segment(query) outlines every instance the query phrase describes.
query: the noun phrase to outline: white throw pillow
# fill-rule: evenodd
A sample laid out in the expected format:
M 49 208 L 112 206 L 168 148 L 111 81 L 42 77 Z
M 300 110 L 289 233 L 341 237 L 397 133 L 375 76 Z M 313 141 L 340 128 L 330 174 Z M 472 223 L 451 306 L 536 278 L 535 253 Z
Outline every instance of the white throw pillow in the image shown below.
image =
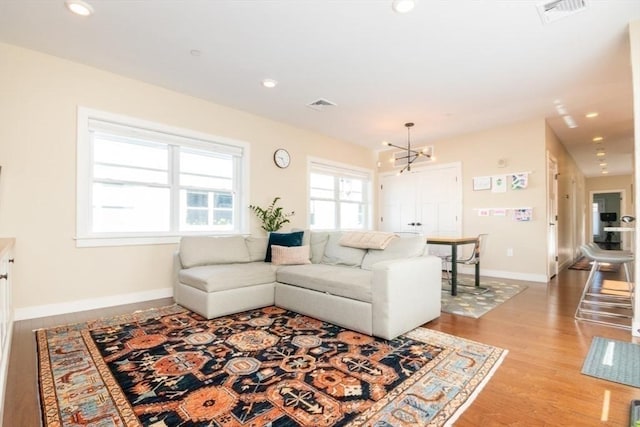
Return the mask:
M 271 263 L 275 265 L 291 265 L 310 264 L 309 253 L 310 250 L 309 245 L 286 247 L 288 246 L 271 245 L 272 253 Z

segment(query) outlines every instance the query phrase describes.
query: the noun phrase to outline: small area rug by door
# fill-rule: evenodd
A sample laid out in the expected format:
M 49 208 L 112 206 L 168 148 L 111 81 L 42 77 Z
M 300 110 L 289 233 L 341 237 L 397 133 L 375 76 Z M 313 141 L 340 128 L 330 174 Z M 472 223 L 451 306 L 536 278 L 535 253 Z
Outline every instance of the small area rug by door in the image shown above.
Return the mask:
M 569 267 L 569 269 L 580 270 L 585 270 L 589 271 L 592 267 L 592 261 L 586 257 L 582 257 Z M 599 263 L 599 271 L 606 272 L 619 272 L 620 264 L 615 264 Z
M 271 307 L 208 320 L 177 305 L 102 320 L 36 331 L 38 347 L 41 402 L 45 426 L 113 425 L 130 426 L 347 426 L 450 425 L 473 400 L 506 356 L 506 350 L 420 327 L 391 341 L 381 340 L 275 307 Z
M 599 378 L 640 388 L 640 345 L 632 343 L 609 339 L 601 337 L 594 337 L 582 368 L 582 374 Z
M 459 278 L 457 282 L 458 284 L 458 295 L 451 296 L 450 285 L 447 280 L 443 280 L 442 291 L 441 311 L 473 318 L 478 318 L 495 308 L 526 289 L 527 285 L 507 283 L 491 280 L 480 280 L 480 287 L 487 289 L 486 292 L 476 293 L 473 278 Z

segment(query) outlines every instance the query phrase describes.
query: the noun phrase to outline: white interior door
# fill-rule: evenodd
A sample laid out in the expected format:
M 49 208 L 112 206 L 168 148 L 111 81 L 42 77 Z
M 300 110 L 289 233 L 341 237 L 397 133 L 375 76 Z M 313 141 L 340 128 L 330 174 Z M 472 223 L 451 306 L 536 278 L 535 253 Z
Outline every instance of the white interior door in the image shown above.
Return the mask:
M 404 175 L 388 175 L 381 177 L 380 182 L 381 183 L 380 198 L 382 207 L 379 230 L 383 231 L 392 232 L 415 232 L 415 226 L 409 225 L 416 222 L 416 209 L 417 205 L 415 185 L 415 178 L 410 174 Z
M 451 164 L 430 166 L 414 170 L 410 173 L 400 175 L 390 174 L 381 176 L 380 203 L 381 209 L 380 230 L 392 232 L 416 232 L 429 236 L 461 236 L 462 185 L 460 162 Z

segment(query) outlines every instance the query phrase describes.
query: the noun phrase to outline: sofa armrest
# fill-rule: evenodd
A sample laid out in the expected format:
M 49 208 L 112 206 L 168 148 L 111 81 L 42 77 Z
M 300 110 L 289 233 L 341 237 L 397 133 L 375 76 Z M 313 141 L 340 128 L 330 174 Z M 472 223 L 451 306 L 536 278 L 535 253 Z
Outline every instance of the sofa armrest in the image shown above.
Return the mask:
M 405 259 L 385 261 L 377 263 L 372 266 L 372 282 L 373 334 L 388 339 L 392 339 L 440 316 L 441 302 L 441 259 L 435 256 L 423 256 Z

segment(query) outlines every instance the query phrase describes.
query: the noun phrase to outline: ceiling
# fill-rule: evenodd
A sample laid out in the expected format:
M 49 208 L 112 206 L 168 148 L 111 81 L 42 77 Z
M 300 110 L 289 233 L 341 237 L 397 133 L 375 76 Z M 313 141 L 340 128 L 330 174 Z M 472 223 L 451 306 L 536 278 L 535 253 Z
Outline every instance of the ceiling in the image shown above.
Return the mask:
M 404 145 L 406 138 L 405 122 L 413 121 L 412 143 L 419 145 L 518 121 L 544 117 L 588 177 L 602 174 L 592 137 L 603 136 L 609 175 L 629 174 L 632 170 L 633 134 L 633 105 L 628 33 L 628 22 L 640 19 L 640 0 L 585 0 L 586 10 L 544 25 L 536 7 L 539 1 L 521 0 L 418 0 L 414 10 L 403 15 L 393 12 L 390 0 L 88 0 L 96 13 L 86 19 L 69 13 L 61 0 L 0 0 L 0 41 L 53 54 L 340 139 L 378 149 L 382 140 Z M 338 105 L 317 111 L 306 106 L 322 97 Z M 579 126 L 570 129 L 557 111 L 559 102 Z M 279 81 L 274 89 L 265 89 L 260 83 L 265 77 Z M 585 112 L 598 111 L 598 118 L 586 119 Z

